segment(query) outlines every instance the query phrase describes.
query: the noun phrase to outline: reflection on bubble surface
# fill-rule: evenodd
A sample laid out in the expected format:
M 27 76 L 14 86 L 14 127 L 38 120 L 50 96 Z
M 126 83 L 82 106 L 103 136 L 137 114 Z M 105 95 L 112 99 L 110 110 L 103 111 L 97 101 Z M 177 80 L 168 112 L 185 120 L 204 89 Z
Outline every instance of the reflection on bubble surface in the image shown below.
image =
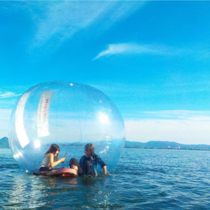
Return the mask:
M 18 164 L 21 168 L 30 172 L 38 170 L 45 153 L 49 149 L 50 145 L 55 143 L 61 148 L 60 157 L 67 153 L 69 158 L 74 157 L 79 160 L 84 153 L 84 145 L 88 143 L 94 143 L 96 154 L 100 154 L 107 166 L 109 173 L 113 170 L 117 163 L 123 148 L 125 139 L 124 124 L 121 115 L 111 100 L 103 93 L 96 89 L 86 85 L 76 83 L 55 81 L 40 84 L 31 88 L 22 95 L 14 108 L 12 113 L 9 134 L 9 143 L 14 157 Z M 101 169 L 97 169 L 100 175 Z M 62 166 L 69 167 L 68 164 Z

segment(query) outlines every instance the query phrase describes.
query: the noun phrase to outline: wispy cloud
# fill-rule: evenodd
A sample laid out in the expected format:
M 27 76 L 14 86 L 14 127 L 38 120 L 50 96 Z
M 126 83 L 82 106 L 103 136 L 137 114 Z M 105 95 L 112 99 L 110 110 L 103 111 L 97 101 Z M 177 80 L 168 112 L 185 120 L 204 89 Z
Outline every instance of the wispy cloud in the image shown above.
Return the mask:
M 150 118 L 155 119 L 171 119 L 188 120 L 206 120 L 210 121 L 210 111 L 200 111 L 182 110 L 164 110 L 160 111 L 143 111 L 138 113 L 139 117 L 140 115 L 142 119 L 146 119 Z
M 0 92 L 0 98 L 11 98 L 16 97 L 21 95 L 22 94 L 18 94 L 13 92 Z
M 45 11 L 42 17 L 37 14 L 33 14 L 34 20 L 36 22 L 37 28 L 35 36 L 33 43 L 33 48 L 39 47 L 49 42 L 54 38 L 57 38 L 53 41 L 53 45 L 59 45 L 67 39 L 72 37 L 77 32 L 94 24 L 96 24 L 101 31 L 108 29 L 111 25 L 118 21 L 119 21 L 128 16 L 144 4 L 144 2 L 120 2 L 112 1 L 98 2 L 94 1 L 86 2 L 77 2 L 63 1 L 61 2 L 49 2 L 41 3 L 40 6 L 44 6 Z M 96 31 L 92 31 L 91 35 L 97 34 Z
M 58 0 L 46 1 L 48 0 L 38 1 L 34 2 L 33 0 L 26 1 L 22 0 L 11 1 L 3 0 L 1 3 L 1 10 L 13 11 L 16 10 L 23 10 L 25 14 L 30 14 L 30 17 L 35 25 L 34 29 L 34 36 L 32 42 L 32 48 L 40 47 L 48 43 L 53 46 L 58 45 L 63 41 L 72 37 L 76 33 L 81 30 L 94 25 L 94 29 L 91 34 L 96 34 L 105 30 L 118 21 L 120 21 L 129 16 L 134 12 L 142 7 L 146 3 L 151 0 L 131 0 L 133 1 L 126 0 L 122 1 L 118 0 L 108 0 L 104 1 L 92 0 L 82 0 L 78 1 L 74 0 L 64 0 L 56 1 Z
M 5 93 L 1 92 L 0 93 L 0 98 L 11 98 L 16 97 L 22 95 L 20 94 L 15 93 L 11 92 L 3 92 Z
M 142 45 L 134 43 L 122 43 L 120 44 L 110 44 L 106 50 L 104 50 L 97 55 L 94 59 L 94 60 L 104 56 L 120 54 L 154 54 L 158 55 L 171 54 L 170 50 L 163 46 L 144 45 Z
M 190 75 L 187 80 L 182 81 L 182 77 L 180 80 L 175 80 L 169 79 L 164 83 L 156 85 L 157 84 L 152 84 L 148 85 L 148 84 L 135 83 L 129 84 L 131 83 L 113 82 L 101 82 L 97 84 L 95 83 L 90 83 L 90 85 L 102 91 L 112 98 L 112 99 L 116 99 L 119 100 L 119 98 L 124 99 L 122 100 L 132 101 L 138 98 L 143 98 L 162 97 L 166 97 L 172 95 L 179 95 L 183 94 L 194 93 L 198 94 L 200 92 L 209 92 L 210 90 L 210 83 L 207 79 L 203 77 L 199 81 L 199 74 L 198 76 L 196 75 L 197 80 L 189 80 Z M 114 89 L 116 91 L 113 91 L 113 87 Z
M 141 55 L 146 54 L 152 55 L 177 56 L 192 56 L 198 59 L 208 58 L 210 54 L 210 52 L 198 46 L 197 47 L 195 46 L 191 48 L 181 47 L 174 47 L 162 45 L 154 45 L 152 44 L 148 45 L 136 43 L 131 43 L 126 43 L 109 44 L 106 49 L 100 52 L 93 60 L 106 56 L 116 55 L 120 54 L 129 55 L 137 54 Z

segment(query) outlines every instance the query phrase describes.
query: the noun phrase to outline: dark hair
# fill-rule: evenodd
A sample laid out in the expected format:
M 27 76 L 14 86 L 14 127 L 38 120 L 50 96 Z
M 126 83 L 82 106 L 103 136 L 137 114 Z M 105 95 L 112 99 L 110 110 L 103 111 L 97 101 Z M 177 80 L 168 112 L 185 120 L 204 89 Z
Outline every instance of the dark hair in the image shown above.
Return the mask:
M 85 145 L 85 150 L 88 152 L 90 152 L 90 155 L 93 156 L 95 155 L 94 150 L 94 145 L 90 143 L 89 143 Z
M 55 151 L 60 151 L 60 147 L 58 145 L 54 144 L 52 144 L 49 149 L 45 154 L 45 155 L 51 153 L 55 154 L 57 152 Z

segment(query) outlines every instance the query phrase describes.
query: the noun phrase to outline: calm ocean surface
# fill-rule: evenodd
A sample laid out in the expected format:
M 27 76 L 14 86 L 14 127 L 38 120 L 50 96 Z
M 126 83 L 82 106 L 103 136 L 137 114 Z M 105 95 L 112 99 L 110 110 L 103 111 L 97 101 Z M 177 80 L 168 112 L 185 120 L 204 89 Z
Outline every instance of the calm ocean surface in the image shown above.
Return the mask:
M 9 148 L 1 146 L 0 149 L 0 209 L 44 209 L 48 208 L 53 209 L 144 209 L 210 209 L 210 151 L 192 151 L 135 149 L 125 149 L 116 168 L 111 175 L 105 177 L 87 178 L 62 178 L 37 176 L 26 174 L 21 171 L 13 158 Z

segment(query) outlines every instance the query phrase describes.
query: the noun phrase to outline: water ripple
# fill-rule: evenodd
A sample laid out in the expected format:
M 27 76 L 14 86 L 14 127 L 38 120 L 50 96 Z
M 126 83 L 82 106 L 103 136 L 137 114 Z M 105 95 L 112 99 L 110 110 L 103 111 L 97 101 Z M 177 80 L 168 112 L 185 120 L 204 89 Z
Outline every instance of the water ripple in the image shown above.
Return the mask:
M 125 149 L 115 170 L 109 176 L 73 178 L 59 177 L 45 177 L 26 174 L 21 171 L 13 158 L 9 149 L 0 149 L 0 156 L 1 160 L 0 167 L 0 198 L 1 196 L 0 205 L 3 209 L 101 209 L 196 209 L 209 209 L 210 202 L 210 170 L 209 166 L 210 158 L 210 153 L 206 151 L 182 151 L 160 150 Z

